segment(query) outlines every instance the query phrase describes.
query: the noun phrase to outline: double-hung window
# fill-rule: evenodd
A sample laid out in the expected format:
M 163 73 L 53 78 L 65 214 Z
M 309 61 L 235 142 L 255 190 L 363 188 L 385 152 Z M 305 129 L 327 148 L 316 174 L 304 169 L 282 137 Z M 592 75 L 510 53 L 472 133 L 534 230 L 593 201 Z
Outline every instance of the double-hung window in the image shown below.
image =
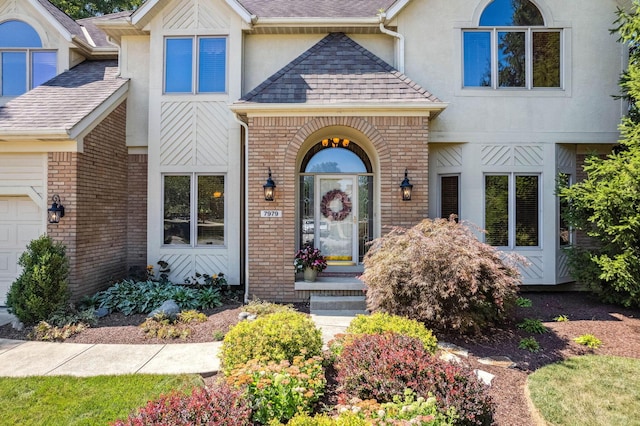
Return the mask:
M 546 27 L 543 16 L 537 7 L 530 0 L 493 0 L 483 11 L 477 28 L 463 30 L 463 87 L 468 88 L 513 88 L 517 89 L 562 88 L 562 71 L 561 56 L 562 30 Z
M 29 90 L 38 86 L 55 76 L 57 72 L 57 51 L 42 49 L 41 39 L 35 30 L 29 25 L 21 21 L 12 20 L 0 23 L 0 78 L 2 82 L 0 86 L 0 96 L 20 96 Z
M 168 245 L 177 245 L 194 247 L 199 246 L 221 246 L 225 244 L 225 179 L 223 175 L 191 174 L 164 175 L 163 180 L 163 191 L 164 227 L 163 244 Z
M 227 37 L 170 37 L 165 39 L 165 74 L 164 89 L 165 93 L 222 93 L 226 92 Z
M 540 176 L 536 174 L 525 174 L 508 173 L 504 174 L 485 174 L 484 190 L 485 200 L 485 210 L 484 214 L 486 235 L 486 242 L 493 246 L 513 248 L 518 247 L 536 247 L 540 245 Z

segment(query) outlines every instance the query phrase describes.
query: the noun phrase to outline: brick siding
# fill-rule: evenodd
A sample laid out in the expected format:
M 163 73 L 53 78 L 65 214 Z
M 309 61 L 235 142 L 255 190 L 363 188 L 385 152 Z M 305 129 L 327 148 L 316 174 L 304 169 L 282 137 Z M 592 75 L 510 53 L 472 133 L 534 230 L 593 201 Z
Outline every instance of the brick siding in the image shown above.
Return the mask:
M 84 295 L 92 294 L 107 287 L 111 281 L 123 278 L 127 271 L 127 248 L 128 156 L 126 144 L 126 104 L 124 101 L 84 138 L 82 153 L 50 153 L 48 157 L 48 200 L 54 194 L 59 194 L 65 209 L 65 217 L 57 224 L 48 224 L 47 231 L 49 235 L 66 245 L 71 268 L 69 282 L 73 300 L 77 300 Z
M 128 195 L 127 208 L 127 270 L 145 270 L 147 260 L 147 175 L 148 154 L 134 154 L 128 156 L 128 180 L 127 191 Z
M 263 117 L 249 118 L 249 265 L 250 295 L 273 301 L 297 301 L 309 295 L 296 293 L 294 289 L 295 277 L 293 262 L 297 239 L 296 230 L 296 206 L 298 195 L 296 191 L 297 165 L 306 152 L 300 148 L 314 132 L 330 126 L 337 126 L 354 129 L 364 135 L 362 139 L 352 141 L 362 146 L 369 146 L 376 151 L 379 169 L 374 171 L 379 178 L 380 186 L 380 197 L 375 202 L 380 204 L 382 233 L 391 226 L 411 226 L 428 216 L 428 117 L 343 117 Z M 269 166 L 276 184 L 275 201 L 271 202 L 264 201 L 262 185 L 265 181 Z M 409 178 L 414 186 L 411 202 L 402 202 L 399 186 L 404 177 L 405 168 L 409 168 Z M 282 218 L 260 218 L 260 210 L 282 209 Z

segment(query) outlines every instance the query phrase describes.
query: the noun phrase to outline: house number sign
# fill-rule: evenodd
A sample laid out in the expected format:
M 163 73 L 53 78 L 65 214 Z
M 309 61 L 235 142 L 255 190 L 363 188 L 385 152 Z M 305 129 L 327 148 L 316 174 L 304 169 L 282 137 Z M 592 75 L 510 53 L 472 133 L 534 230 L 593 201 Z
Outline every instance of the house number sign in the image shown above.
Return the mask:
M 264 218 L 278 218 L 282 217 L 282 211 L 280 210 L 261 210 L 261 217 Z

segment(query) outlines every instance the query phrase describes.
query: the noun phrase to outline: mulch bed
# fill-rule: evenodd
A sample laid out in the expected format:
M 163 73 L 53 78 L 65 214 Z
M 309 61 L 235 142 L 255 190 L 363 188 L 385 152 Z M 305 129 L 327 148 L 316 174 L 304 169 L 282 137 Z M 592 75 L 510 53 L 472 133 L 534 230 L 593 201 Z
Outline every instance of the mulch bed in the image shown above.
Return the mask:
M 529 308 L 518 308 L 513 322 L 499 329 L 489 330 L 479 336 L 465 337 L 456 335 L 438 334 L 437 339 L 461 346 L 469 350 L 469 357 L 464 360 L 471 368 L 483 370 L 495 375 L 489 392 L 496 403 L 496 424 L 508 426 L 528 426 L 537 424 L 525 395 L 525 387 L 528 374 L 545 365 L 575 356 L 587 354 L 610 355 L 640 358 L 640 310 L 627 309 L 598 302 L 584 293 L 548 292 L 531 292 L 521 295 L 532 300 L 533 306 Z M 132 315 L 112 314 L 100 320 L 98 325 L 70 338 L 66 342 L 79 343 L 104 343 L 139 344 L 197 342 L 212 341 L 215 332 L 223 333 L 239 321 L 238 315 L 242 310 L 240 303 L 228 303 L 223 306 L 207 312 L 208 318 L 207 322 L 196 325 L 191 336 L 185 340 L 148 339 L 138 326 L 145 320 L 145 315 Z M 540 319 L 550 329 L 548 333 L 532 335 L 514 326 L 524 318 Z M 477 359 L 490 356 L 507 356 L 517 365 L 513 368 L 504 368 L 480 364 Z M 593 334 L 604 343 L 599 349 L 591 350 L 572 341 L 572 339 L 583 334 Z M 541 352 L 533 353 L 518 348 L 520 338 L 534 336 L 541 346 Z M 27 339 L 28 330 L 18 332 L 9 325 L 0 327 L 0 338 Z M 560 315 L 567 315 L 569 322 L 557 322 L 552 319 Z M 299 311 L 308 312 L 308 305 L 301 304 L 295 306 Z M 209 383 L 216 378 L 206 378 Z

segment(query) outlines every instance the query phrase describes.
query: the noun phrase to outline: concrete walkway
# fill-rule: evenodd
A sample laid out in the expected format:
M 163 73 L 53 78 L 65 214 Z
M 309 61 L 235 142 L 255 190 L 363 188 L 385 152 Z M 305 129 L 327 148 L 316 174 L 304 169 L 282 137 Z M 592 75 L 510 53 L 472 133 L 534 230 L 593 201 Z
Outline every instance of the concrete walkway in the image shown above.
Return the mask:
M 55 343 L 0 339 L 0 377 L 19 377 L 39 375 L 45 376 L 60 375 L 83 376 L 111 375 L 135 373 L 148 374 L 172 374 L 191 373 L 209 375 L 219 371 L 220 365 L 218 354 L 222 342 L 201 343 L 132 345 L 108 344 L 89 344 Z M 354 317 L 336 315 L 326 316 L 312 315 L 313 319 L 322 331 L 325 344 L 336 334 L 344 331 Z M 14 319 L 4 311 L 0 311 L 0 326 L 9 323 Z

